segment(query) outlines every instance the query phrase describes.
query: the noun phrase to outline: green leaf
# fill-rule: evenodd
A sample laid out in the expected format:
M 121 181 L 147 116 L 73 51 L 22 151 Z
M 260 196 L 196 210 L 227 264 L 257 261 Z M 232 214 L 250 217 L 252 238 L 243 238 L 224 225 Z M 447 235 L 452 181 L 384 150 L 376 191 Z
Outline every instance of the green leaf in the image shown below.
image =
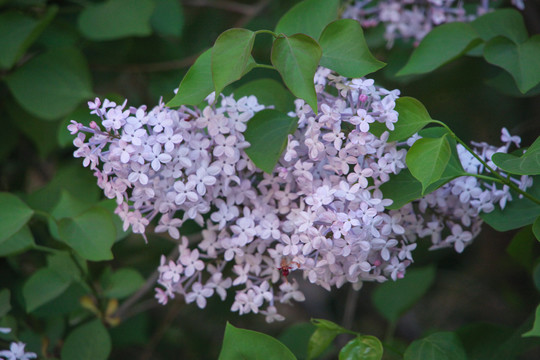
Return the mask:
M 18 254 L 23 252 L 31 248 L 35 245 L 34 238 L 27 224 L 20 229 L 20 230 L 0 244 L 0 257 L 10 256 Z
M 281 112 L 286 113 L 294 110 L 294 103 L 295 97 L 279 82 L 275 80 L 267 78 L 262 78 L 247 83 L 234 90 L 234 98 L 237 100 L 245 96 L 255 96 L 259 104 L 269 106 L 274 105 L 275 109 Z
M 246 153 L 255 164 L 258 167 L 267 173 L 271 174 L 288 142 L 288 134 L 292 134 L 296 130 L 297 124 L 297 119 L 272 109 L 266 109 L 257 113 L 248 121 L 246 130 L 244 134 L 246 140 L 252 145 L 245 149 Z
M 519 157 L 511 154 L 501 153 L 494 153 L 491 160 L 500 168 L 504 171 L 509 173 L 521 175 L 540 175 L 540 137 L 538 137 L 532 145 L 528 148 L 526 152 Z
M 25 283 L 22 290 L 23 297 L 25 301 L 27 312 L 31 312 L 61 295 L 70 285 L 71 281 L 61 276 L 55 271 L 49 268 L 43 268 L 32 274 L 32 275 Z
M 4 192 L 0 192 L 0 244 L 1 244 L 16 233 L 27 223 L 34 213 L 32 209 L 30 208 L 16 196 L 10 193 Z
M 179 1 L 173 0 L 153 0 L 155 3 L 155 7 L 150 20 L 151 25 L 159 35 L 180 37 L 182 33 L 184 22 L 184 17 L 182 7 Z
M 506 231 L 516 229 L 533 223 L 540 214 L 540 206 L 532 201 L 524 197 L 520 199 L 516 193 L 512 192 L 513 200 L 507 203 L 503 211 L 498 206 L 491 213 L 481 213 L 480 215 L 483 220 L 497 231 Z M 536 198 L 540 198 L 540 178 L 534 176 L 533 187 L 526 191 Z
M 122 268 L 112 273 L 108 272 L 105 272 L 101 279 L 101 283 L 105 297 L 112 298 L 122 299 L 132 294 L 140 288 L 145 282 L 145 280 L 139 272 L 132 268 Z
M 305 100 L 311 107 L 316 114 L 318 110 L 317 105 L 317 98 L 314 85 L 314 75 L 317 69 L 322 53 L 322 51 L 318 43 L 308 36 L 301 34 L 297 34 L 289 37 L 279 37 L 274 41 L 272 49 L 271 60 L 273 65 L 280 74 L 285 84 L 295 96 Z
M 3 289 L 1 290 L 0 291 L 0 318 L 3 318 L 11 309 L 10 296 L 11 298 L 10 290 L 8 289 Z
M 118 39 L 131 36 L 146 36 L 151 34 L 152 30 L 150 25 L 150 21 L 154 8 L 154 2 L 151 0 L 109 0 L 98 4 L 91 4 L 80 13 L 78 20 L 78 26 L 82 34 L 89 39 L 94 40 L 109 40 Z
M 6 77 L 6 83 L 19 104 L 28 112 L 42 119 L 51 120 L 67 115 L 75 109 L 80 102 L 93 96 L 90 73 L 85 58 L 81 52 L 73 48 L 56 48 L 35 57 Z
M 534 252 L 534 248 L 537 244 L 535 237 L 533 234 L 531 226 L 525 226 L 516 233 L 513 237 L 509 245 L 507 246 L 506 251 L 511 258 L 518 264 L 519 264 L 529 271 L 533 271 L 532 270 L 534 263 L 535 257 Z
M 457 330 L 456 332 L 460 339 L 468 355 L 468 359 L 475 360 L 492 360 L 499 359 L 512 360 L 516 357 L 501 357 L 500 347 L 512 336 L 513 330 L 504 326 L 485 323 L 469 323 Z
M 212 78 L 211 65 L 211 59 L 212 49 L 209 49 L 200 55 L 185 75 L 179 86 L 177 94 L 165 105 L 170 107 L 174 107 L 182 105 L 197 105 L 203 101 L 214 89 Z
M 487 42 L 484 48 L 484 56 L 487 62 L 500 67 L 504 69 L 510 73 L 514 79 L 520 91 L 525 93 L 540 83 L 540 68 L 537 64 L 540 54 L 540 35 L 534 35 L 526 41 L 520 44 L 513 43 L 513 41 L 501 36 L 496 37 Z
M 403 279 L 399 279 L 396 281 L 391 281 L 378 285 L 373 294 L 372 300 L 375 307 L 379 313 L 391 323 L 396 323 L 398 319 L 424 295 L 435 280 L 435 269 L 432 267 L 426 267 L 408 270 Z
M 113 258 L 111 251 L 112 246 L 116 237 L 116 231 L 110 215 L 105 209 L 96 206 L 73 218 L 64 218 L 58 222 L 58 226 L 60 238 L 80 255 L 85 259 L 93 261 L 109 260 Z
M 383 347 L 379 339 L 373 336 L 362 335 L 364 336 L 359 336 L 352 340 L 347 343 L 341 350 L 339 354 L 339 360 L 378 360 L 382 359 L 383 353 Z
M 61 355 L 61 360 L 107 360 L 111 351 L 111 340 L 108 332 L 99 319 L 97 319 L 78 327 L 68 335 L 62 348 Z
M 255 359 L 279 360 L 296 359 L 292 352 L 280 342 L 274 338 L 259 332 L 237 328 L 227 322 L 222 348 L 219 356 L 219 360 Z
M 313 359 L 322 354 L 328 347 L 332 342 L 336 336 L 343 332 L 322 327 L 318 327 L 315 331 L 311 336 L 308 343 L 308 349 L 307 353 L 308 355 L 307 359 Z
M 407 139 L 411 136 L 418 132 L 428 124 L 433 121 L 427 110 L 421 102 L 414 98 L 410 97 L 401 97 L 396 100 L 396 105 L 394 110 L 398 112 L 398 121 L 395 125 L 395 129 L 391 131 L 389 136 L 388 141 L 402 141 Z
M 528 38 L 528 34 L 522 16 L 519 11 L 512 9 L 499 9 L 488 13 L 487 13 L 471 22 L 472 27 L 476 30 L 481 39 L 487 42 L 491 39 L 498 36 L 503 36 L 517 43 L 525 42 Z
M 84 168 L 79 164 L 65 167 L 60 167 L 57 172 L 49 183 L 43 187 L 35 191 L 28 196 L 26 200 L 33 209 L 51 212 L 59 201 L 63 190 L 67 191 L 71 194 L 75 194 L 78 199 L 86 203 L 96 203 L 102 195 L 100 189 L 96 185 L 96 179 L 89 170 Z
M 414 341 L 407 349 L 404 354 L 404 360 L 466 360 L 467 356 L 459 338 L 454 332 L 437 332 L 419 340 Z
M 376 59 L 370 52 L 365 40 L 362 28 L 358 21 L 350 19 L 341 19 L 330 23 L 324 30 L 319 40 L 319 43 L 322 49 L 322 57 L 320 61 L 320 65 L 333 70 L 343 76 L 353 78 L 360 78 L 368 74 L 376 71 L 385 66 L 386 64 Z
M 416 141 L 407 153 L 406 159 L 406 163 L 412 175 L 422 183 L 422 192 L 425 193 L 428 186 L 434 183 L 440 179 L 451 157 L 451 149 L 447 137 L 443 135 L 441 138 L 423 138 Z
M 57 147 L 54 136 L 58 131 L 59 123 L 55 121 L 44 121 L 26 111 L 15 101 L 11 101 L 4 104 L 7 112 L 10 124 L 15 126 L 24 136 L 30 140 L 42 158 L 47 158 Z M 16 138 L 18 134 L 12 127 L 10 134 L 6 134 Z
M 9 11 L 0 14 L 0 50 L 0 68 L 9 69 L 18 61 L 30 46 L 39 36 L 56 15 L 58 8 L 57 6 L 49 6 L 45 14 L 39 20 L 25 15 L 21 12 Z
M 70 281 L 74 280 L 76 281 L 81 280 L 82 277 L 81 268 L 75 261 L 69 252 L 65 251 L 60 251 L 47 256 L 47 262 L 48 268 L 54 271 L 62 278 L 66 281 Z
M 406 65 L 397 74 L 398 76 L 416 74 L 421 74 L 430 72 L 466 53 L 468 50 L 480 43 L 479 35 L 470 24 L 458 22 L 452 22 L 436 27 L 426 35 L 419 45 L 414 51 Z
M 227 85 L 241 78 L 248 71 L 248 67 L 252 64 L 251 52 L 255 38 L 255 33 L 247 29 L 233 28 L 222 33 L 217 39 L 212 49 L 211 61 L 212 77 L 216 94 L 220 94 Z
M 282 33 L 288 36 L 299 33 L 306 34 L 314 39 L 318 39 L 322 31 L 327 25 L 338 17 L 339 0 L 305 0 L 292 7 L 279 21 L 274 31 L 279 34 Z
M 540 216 L 538 216 L 534 222 L 532 228 L 533 233 L 537 240 L 540 241 Z
M 531 337 L 535 336 L 536 337 L 540 337 L 540 305 L 538 305 L 536 309 L 535 316 L 534 324 L 532 329 L 522 335 L 524 337 Z
M 410 172 L 407 168 L 401 170 L 399 174 L 390 176 L 390 181 L 383 183 L 380 188 L 386 198 L 392 199 L 393 203 L 386 208 L 391 209 L 399 209 L 404 205 L 416 199 L 418 199 L 434 191 L 446 183 L 458 177 L 467 175 L 462 166 L 457 151 L 455 140 L 449 138 L 449 142 L 451 149 L 451 155 L 447 165 L 440 179 L 427 187 L 424 193 L 422 193 L 422 185 Z M 438 138 L 447 133 L 447 130 L 441 127 L 431 127 L 422 130 L 418 133 L 425 138 Z
M 311 336 L 314 332 L 316 328 L 314 325 L 308 322 L 303 322 L 294 324 L 288 327 L 279 335 L 278 340 L 282 342 L 286 346 L 287 346 L 296 357 L 300 359 L 307 359 L 307 353 L 308 343 Z
M 131 232 L 130 228 L 124 232 L 123 225 L 123 221 L 115 212 L 116 208 L 117 210 L 118 205 L 115 200 L 111 199 L 105 199 L 101 201 L 96 205 L 104 209 L 108 212 L 110 217 L 113 221 L 116 230 L 116 234 L 115 243 L 127 237 Z

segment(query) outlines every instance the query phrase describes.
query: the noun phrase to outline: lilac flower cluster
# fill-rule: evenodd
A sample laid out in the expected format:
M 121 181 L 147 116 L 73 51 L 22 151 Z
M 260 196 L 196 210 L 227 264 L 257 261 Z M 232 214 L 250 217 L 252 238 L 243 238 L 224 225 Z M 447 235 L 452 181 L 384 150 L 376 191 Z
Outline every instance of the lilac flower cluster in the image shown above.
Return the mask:
M 364 27 L 374 27 L 381 23 L 385 26 L 385 37 L 388 47 L 392 47 L 396 38 L 413 39 L 417 45 L 435 26 L 451 22 L 469 22 L 491 10 L 489 0 L 481 0 L 473 11 L 466 9 L 463 1 L 451 0 L 382 0 L 378 1 L 368 0 L 355 0 L 344 11 L 342 17 L 358 20 Z M 512 4 L 521 10 L 525 9 L 523 0 L 512 0 Z
M 232 286 L 235 290 L 232 312 L 265 314 L 267 321 L 282 320 L 275 304 L 306 299 L 296 280 L 284 277 L 291 271 L 300 269 L 307 280 L 328 290 L 350 283 L 357 289 L 366 281 L 395 280 L 404 276 L 418 238 L 431 236 L 434 248 L 452 246 L 460 253 L 479 231 L 478 212 L 489 212 L 497 201 L 502 207 L 510 196 L 507 189 L 476 183 L 474 178 L 459 178 L 422 199 L 399 210 L 386 210 L 392 201 L 384 198 L 379 187 L 405 168 L 406 149 L 418 136 L 411 138 L 408 144 L 388 143 L 388 131 L 377 137 L 370 132 L 371 123 L 379 122 L 392 131 L 399 115 L 394 109 L 400 91 L 377 87 L 371 79 L 348 79 L 333 75 L 328 69 L 320 68 L 314 76 L 319 107 L 318 115 L 300 99 L 295 102 L 296 110 L 288 115 L 298 118 L 298 128 L 292 135 L 273 174 L 261 173 L 243 150 L 249 145 L 244 136 L 247 121 L 257 112 L 264 109 L 253 96 L 238 99 L 221 95 L 218 107 L 212 94 L 203 110 L 182 107 L 176 111 L 161 104 L 148 112 L 146 107 L 130 108 L 107 101 L 88 103 L 92 112 L 101 118 L 101 127 L 93 121 L 88 127 L 73 121 L 69 128 L 77 137 L 73 143 L 78 147 L 73 156 L 83 158 L 83 164 L 92 168 L 105 195 L 118 203 L 117 213 L 124 222 L 124 227 L 142 234 L 153 219 L 157 221 L 156 232 L 167 232 L 173 239 L 180 239 L 178 258 L 168 259 L 162 255 L 156 297 L 163 305 L 178 294 L 203 309 L 209 297 L 216 295 L 224 300 Z M 192 245 L 178 229 L 190 219 L 203 226 L 202 241 Z M 466 170 L 478 174 L 482 166 L 460 148 L 460 156 Z M 486 144 L 477 144 L 482 156 L 488 160 L 493 152 L 507 150 L 508 146 L 496 150 Z M 443 239 L 444 229 L 451 229 L 452 233 Z M 518 141 L 506 134 L 506 143 Z
M 509 186 L 505 185 L 497 187 L 496 183 L 490 183 L 472 176 L 464 176 L 455 179 L 433 192 L 399 210 L 418 214 L 415 218 L 409 217 L 409 223 L 402 225 L 411 230 L 411 236 L 422 237 L 431 237 L 432 245 L 431 249 L 453 247 L 457 252 L 461 253 L 479 233 L 483 222 L 479 215 L 493 211 L 497 205 L 503 210 L 512 197 Z M 511 136 L 506 128 L 503 127 L 501 137 L 502 146 L 497 147 L 484 143 L 473 142 L 473 152 L 492 169 L 507 177 L 505 173 L 500 170 L 490 159 L 494 153 L 507 153 L 513 144 L 518 148 L 521 140 L 518 136 Z M 480 161 L 458 143 L 457 148 L 460 161 L 465 171 L 470 174 L 491 175 Z M 523 191 L 532 185 L 532 178 L 528 176 L 523 176 L 519 179 L 508 177 L 513 182 Z M 409 146 L 420 137 L 414 136 L 408 141 Z

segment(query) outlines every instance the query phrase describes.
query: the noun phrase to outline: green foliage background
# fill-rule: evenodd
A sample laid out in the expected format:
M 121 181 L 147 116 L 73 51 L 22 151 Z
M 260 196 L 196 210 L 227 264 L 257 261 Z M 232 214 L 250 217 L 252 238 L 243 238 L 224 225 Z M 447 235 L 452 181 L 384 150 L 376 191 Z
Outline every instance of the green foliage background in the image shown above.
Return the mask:
M 125 311 L 122 322 L 92 320 L 77 328 L 76 319 L 93 315 L 97 308 L 79 303 L 82 295 L 98 297 L 97 312 L 107 315 L 107 306 L 131 297 L 157 267 L 160 254 L 172 251 L 173 242 L 150 235 L 147 245 L 141 237 L 123 233 L 111 203 L 103 200 L 93 175 L 72 157 L 72 139 L 65 127 L 72 118 L 86 123 L 93 119 L 88 113 L 86 101 L 105 96 L 118 102 L 129 99 L 129 105 L 156 104 L 161 96 L 169 101 L 190 65 L 223 31 L 237 26 L 252 30 L 273 29 L 281 16 L 297 1 L 283 0 L 261 1 L 136 0 L 76 1 L 0 0 L 0 177 L 1 205 L 0 219 L 13 228 L 0 236 L 0 327 L 12 327 L 18 338 L 43 357 L 68 359 L 99 358 L 108 344 L 112 348 L 111 359 L 217 359 L 227 322 L 277 337 L 300 358 L 307 353 L 307 339 L 315 327 L 304 323 L 313 317 L 329 319 L 350 329 L 382 338 L 395 331 L 391 346 L 402 351 L 407 343 L 439 330 L 429 338 L 437 340 L 450 336 L 443 331 L 457 331 L 469 355 L 482 354 L 478 359 L 517 359 L 516 351 L 539 343 L 533 338 L 521 339 L 519 334 L 531 329 L 534 310 L 540 299 L 539 248 L 529 227 L 519 231 L 498 233 L 487 226 L 475 243 L 458 257 L 452 250 L 428 252 L 426 248 L 417 249 L 412 274 L 418 277 L 407 296 L 400 298 L 400 287 L 367 285 L 358 293 L 345 288 L 331 293 L 305 285 L 306 303 L 282 310 L 288 319 L 282 324 L 265 324 L 261 316 L 239 316 L 229 311 L 231 300 L 212 299 L 204 312 L 179 300 L 164 307 L 157 304 L 150 293 L 141 302 Z M 501 126 L 522 137 L 524 144 L 531 144 L 540 132 L 540 90 L 537 86 L 522 96 L 512 78 L 500 68 L 474 57 L 462 58 L 428 74 L 397 77 L 396 73 L 405 65 L 413 49 L 410 43 L 398 41 L 392 50 L 387 50 L 379 27 L 366 32 L 367 42 L 375 56 L 389 65 L 374 75 L 378 83 L 389 89 L 400 88 L 403 95 L 421 99 L 433 118 L 446 122 L 462 139 L 498 144 Z M 270 37 L 260 36 L 254 45 L 254 58 L 258 62 L 270 64 Z M 250 80 L 269 77 L 281 82 L 276 71 L 256 69 L 224 91 L 234 91 Z M 48 255 L 43 247 L 66 248 L 63 242 L 83 253 L 90 263 L 66 257 L 64 251 Z M 529 33 L 539 32 L 539 13 L 525 16 Z M 24 226 L 10 220 L 12 215 L 19 219 L 32 217 L 30 223 Z M 533 348 L 523 359 L 536 359 L 539 355 Z M 0 335 L 1 345 L 14 339 L 9 335 Z M 90 338 L 96 339 L 94 346 L 79 347 Z M 348 339 L 338 336 L 337 344 L 343 346 Z M 388 299 L 399 299 L 398 304 L 388 304 Z M 102 251 L 105 242 L 112 250 Z M 486 349 L 500 349 L 495 355 Z M 384 356 L 393 360 L 391 351 Z

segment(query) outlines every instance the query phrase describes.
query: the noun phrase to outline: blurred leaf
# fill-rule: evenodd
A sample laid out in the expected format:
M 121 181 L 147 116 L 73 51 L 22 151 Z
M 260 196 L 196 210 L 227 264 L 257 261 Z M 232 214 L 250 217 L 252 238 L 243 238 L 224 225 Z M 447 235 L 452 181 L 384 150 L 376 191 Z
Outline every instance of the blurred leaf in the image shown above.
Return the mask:
M 429 288 L 433 283 L 435 279 L 435 269 L 432 266 L 408 270 L 404 277 L 395 281 L 388 281 L 378 286 L 373 293 L 372 302 L 379 313 L 391 323 L 395 324 L 400 317 L 402 315 L 419 300 L 423 297 Z
M 66 48 L 62 49 L 52 49 L 45 53 L 38 55 L 6 77 L 6 83 L 19 104 L 29 113 L 46 120 L 54 120 L 66 115 L 73 111 L 81 101 L 92 97 L 93 93 L 91 87 L 91 76 L 85 58 L 81 52 L 73 48 Z
M 513 77 L 518 87 L 523 94 L 540 83 L 540 67 L 537 66 L 537 61 L 540 57 L 540 35 L 536 35 L 521 44 L 517 44 L 507 38 L 500 36 L 494 38 L 487 42 L 484 48 L 484 56 L 487 62 L 500 67 L 509 72 Z
M 110 215 L 105 209 L 95 206 L 81 214 L 72 218 L 64 218 L 58 222 L 59 234 L 62 240 L 72 248 L 85 259 L 93 261 L 109 260 L 113 258 L 111 251 L 112 246 L 116 237 L 116 231 Z
M 77 164 L 59 168 L 51 181 L 46 185 L 30 194 L 25 200 L 29 203 L 32 208 L 41 210 L 47 212 L 51 212 L 59 201 L 62 191 L 65 190 L 72 194 L 76 195 L 80 200 L 86 203 L 96 203 L 101 195 L 101 190 L 96 185 L 96 179 L 91 172 Z
M 222 348 L 219 356 L 219 360 L 253 359 L 263 358 L 266 360 L 279 360 L 296 359 L 290 350 L 284 345 L 276 339 L 265 334 L 249 330 L 237 328 L 227 322 Z
M 113 298 L 122 299 L 130 295 L 139 289 L 145 282 L 145 280 L 138 271 L 132 268 L 122 268 L 112 273 L 105 272 L 103 277 L 100 279 L 104 294 L 108 298 Z
M 515 9 L 499 9 L 489 12 L 474 20 L 471 24 L 481 38 L 486 42 L 495 37 L 499 36 L 503 36 L 517 43 L 521 43 L 526 41 L 528 37 L 528 34 L 521 14 Z
M 26 307 L 26 311 L 30 313 L 39 307 L 45 304 L 59 296 L 68 288 L 71 283 L 71 281 L 64 278 L 52 269 L 46 268 L 41 268 L 30 276 L 23 286 L 22 292 Z
M 80 302 L 80 298 L 83 296 L 92 294 L 89 290 L 84 288 L 80 282 L 72 282 L 68 288 L 57 297 L 41 306 L 39 308 L 32 312 L 32 315 L 42 318 L 61 317 L 70 314 L 80 313 L 83 312 Z
M 480 360 L 494 360 L 500 350 L 499 348 L 512 334 L 512 329 L 497 325 L 485 323 L 470 323 L 460 328 L 456 333 L 460 338 L 465 349 L 469 359 Z M 515 358 L 512 357 L 505 360 L 512 360 Z
M 111 340 L 108 332 L 99 319 L 96 319 L 78 327 L 68 335 L 62 348 L 61 355 L 62 360 L 107 360 L 111 351 Z
M 533 249 L 536 244 L 533 233 L 532 234 L 531 226 L 525 226 L 516 233 L 512 239 L 506 250 L 506 251 L 513 260 L 524 267 L 526 269 L 530 271 L 532 268 L 534 261 L 534 253 Z
M 0 192 L 0 244 L 19 231 L 29 220 L 35 212 L 16 196 L 7 192 Z
M 252 145 L 244 150 L 255 165 L 267 173 L 271 174 L 288 142 L 288 134 L 292 134 L 296 130 L 297 124 L 297 119 L 272 109 L 266 109 L 257 113 L 248 121 L 246 130 L 244 134 L 246 140 Z
M 123 230 L 123 221 L 115 212 L 117 205 L 116 201 L 111 199 L 107 199 L 100 201 L 97 205 L 102 208 L 108 211 L 113 222 L 116 230 L 116 236 L 115 243 L 123 239 L 131 233 L 131 230 L 129 229 L 126 231 Z
M 1 289 L 0 292 L 0 318 L 3 318 L 11 309 L 11 305 L 10 300 L 11 294 L 9 289 Z
M 491 213 L 481 213 L 480 215 L 483 220 L 497 231 L 506 231 L 516 229 L 533 223 L 538 216 L 540 216 L 540 205 L 524 197 L 520 199 L 517 194 L 513 192 L 512 193 L 513 200 L 507 203 L 503 211 L 497 206 Z M 540 178 L 534 176 L 533 186 L 526 191 L 531 194 L 531 195 L 538 199 L 540 198 Z
M 20 253 L 31 248 L 35 245 L 33 236 L 28 225 L 25 225 L 17 232 L 7 239 L 3 241 L 0 245 L 0 257 L 9 256 L 15 255 Z
M 294 96 L 279 82 L 275 80 L 267 78 L 262 78 L 246 83 L 233 91 L 235 100 L 237 100 L 245 96 L 255 96 L 259 104 L 269 106 L 274 105 L 275 109 L 283 113 L 294 110 Z
M 314 75 L 317 69 L 322 53 L 321 49 L 317 42 L 305 35 L 301 34 L 297 34 L 289 37 L 280 37 L 274 40 L 272 48 L 271 60 L 273 65 L 279 72 L 285 84 L 295 96 L 305 100 L 311 107 L 316 114 L 318 110 L 317 105 L 317 98 L 314 85 Z
M 290 349 L 293 354 L 299 359 L 297 360 L 303 360 L 307 359 L 308 343 L 310 338 L 314 332 L 316 328 L 312 323 L 306 322 L 295 324 L 287 328 L 282 332 L 278 338 L 286 347 Z
M 353 78 L 360 78 L 368 74 L 376 71 L 385 66 L 385 63 L 378 60 L 372 55 L 367 46 L 361 26 L 358 21 L 350 19 L 341 19 L 331 23 L 324 29 L 319 40 L 319 43 L 322 49 L 322 57 L 320 61 L 320 65 L 331 69 L 343 76 Z
M 157 33 L 164 36 L 173 36 L 180 37 L 182 33 L 184 24 L 184 16 L 181 4 L 178 0 L 153 0 L 155 4 L 155 8 L 150 19 L 150 23 Z
M 217 39 L 212 49 L 211 58 L 211 66 L 212 78 L 216 94 L 220 94 L 227 85 L 241 78 L 245 73 L 249 71 L 254 62 L 251 56 L 255 35 L 253 31 L 237 28 L 233 28 L 222 33 Z
M 181 105 L 198 105 L 215 89 L 212 81 L 211 60 L 212 49 L 208 49 L 198 57 L 194 64 L 190 68 L 180 83 L 177 94 L 166 104 L 169 107 L 177 107 Z
M 55 16 L 58 10 L 57 6 L 49 6 L 45 14 L 39 19 L 35 19 L 25 15 L 21 12 L 9 11 L 0 14 L 0 50 L 0 68 L 9 69 L 15 64 L 32 44 L 39 36 Z
M 154 2 L 151 0 L 108 0 L 98 4 L 91 4 L 80 13 L 78 20 L 78 25 L 81 32 L 86 38 L 93 40 L 109 40 L 118 39 L 131 36 L 146 36 L 151 34 L 152 30 L 150 24 L 150 19 L 154 10 Z
M 404 354 L 404 360 L 466 360 L 467 356 L 459 338 L 454 332 L 439 332 L 430 335 L 422 339 L 414 341 L 407 349 Z
M 514 155 L 505 153 L 494 153 L 492 156 L 492 161 L 500 168 L 504 171 L 512 174 L 525 175 L 540 175 L 540 137 L 538 137 L 532 145 L 527 149 L 525 153 L 518 157 Z
M 402 75 L 421 74 L 430 72 L 451 61 L 462 55 L 475 46 L 480 42 L 478 34 L 470 24 L 459 22 L 451 22 L 436 27 L 426 35 L 419 45 L 414 51 L 406 65 L 396 75 Z
M 527 332 L 522 335 L 524 337 L 540 337 L 540 305 L 538 305 L 535 312 L 535 319 L 534 321 L 533 328 Z
M 382 359 L 383 353 L 383 347 L 379 339 L 373 336 L 362 335 L 357 337 L 346 344 L 341 350 L 339 354 L 339 360 L 378 360 Z
M 540 241 L 540 216 L 538 216 L 534 222 L 532 228 L 533 233 L 537 240 Z
M 441 138 L 423 138 L 416 141 L 407 153 L 406 158 L 407 165 L 412 175 L 422 183 L 422 192 L 425 193 L 428 186 L 434 183 L 440 179 L 449 162 L 451 155 L 451 149 L 447 138 L 444 134 Z
M 16 126 L 19 131 L 34 144 L 40 156 L 44 158 L 50 155 L 57 147 L 54 136 L 58 131 L 59 122 L 53 121 L 44 121 L 27 112 L 13 100 L 5 105 L 10 124 Z M 14 136 L 19 135 L 15 131 Z M 5 135 L 12 135 L 8 133 Z
M 71 256 L 67 251 L 60 251 L 47 256 L 47 267 L 55 272 L 66 281 L 81 280 L 82 276 L 80 268 L 75 262 Z
M 339 0 L 304 0 L 293 7 L 285 14 L 281 18 L 275 28 L 275 32 L 279 34 L 282 33 L 288 36 L 299 33 L 308 35 L 314 39 L 318 39 L 325 26 L 337 18 L 339 5 Z
M 532 276 L 534 285 L 536 289 L 536 290 L 540 292 L 540 263 L 538 263 L 534 268 L 532 271 Z

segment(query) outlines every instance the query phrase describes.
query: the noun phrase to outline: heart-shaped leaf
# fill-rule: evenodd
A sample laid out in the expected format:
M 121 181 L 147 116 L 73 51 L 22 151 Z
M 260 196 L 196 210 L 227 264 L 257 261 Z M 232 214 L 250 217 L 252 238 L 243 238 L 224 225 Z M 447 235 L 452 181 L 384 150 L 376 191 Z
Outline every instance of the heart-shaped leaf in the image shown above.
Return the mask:
M 317 112 L 317 98 L 314 85 L 314 76 L 318 66 L 322 54 L 322 50 L 317 42 L 308 36 L 301 34 L 297 34 L 289 37 L 285 36 L 281 36 L 276 39 L 273 44 L 271 58 L 272 64 L 279 72 L 285 84 L 294 95 L 306 101 L 311 107 L 316 114 Z
M 500 67 L 504 69 L 510 73 L 514 79 L 520 91 L 525 93 L 540 83 L 540 66 L 538 66 L 538 59 L 540 59 L 540 35 L 536 35 L 521 44 L 517 44 L 511 40 L 501 36 L 496 37 L 487 42 L 484 48 L 484 56 L 487 62 Z
M 378 70 L 386 65 L 378 60 L 372 55 L 367 46 L 361 26 L 357 21 L 350 19 L 342 19 L 330 23 L 324 30 L 319 40 L 323 53 L 320 63 L 320 65 L 329 68 L 346 77 L 359 78 Z

